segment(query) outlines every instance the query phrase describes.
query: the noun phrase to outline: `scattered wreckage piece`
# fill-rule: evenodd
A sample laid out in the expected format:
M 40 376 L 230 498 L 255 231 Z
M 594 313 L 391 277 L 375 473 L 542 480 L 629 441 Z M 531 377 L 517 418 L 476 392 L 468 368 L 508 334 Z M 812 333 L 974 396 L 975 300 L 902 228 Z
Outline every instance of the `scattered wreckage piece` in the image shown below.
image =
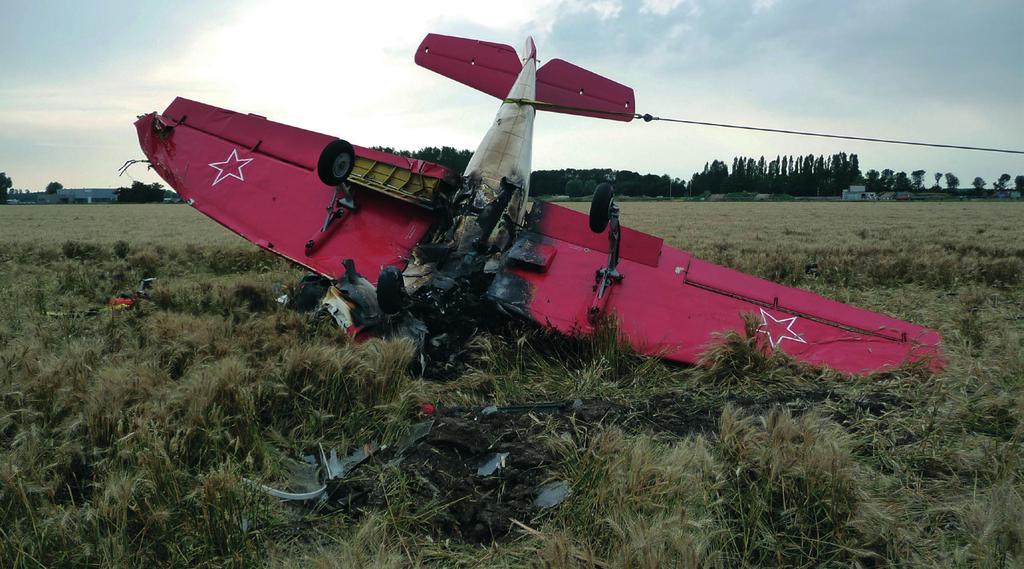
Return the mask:
M 387 507 L 388 499 L 380 480 L 391 469 L 400 469 L 407 477 L 408 490 L 417 504 L 434 512 L 431 522 L 439 534 L 474 543 L 486 543 L 505 537 L 512 527 L 511 519 L 528 519 L 540 512 L 556 507 L 570 494 L 568 482 L 559 479 L 559 458 L 550 450 L 536 444 L 532 439 L 540 433 L 535 414 L 547 414 L 567 419 L 586 409 L 582 401 L 573 400 L 514 406 L 438 410 L 433 418 L 412 425 L 394 445 L 382 448 L 372 443 L 359 447 L 345 457 L 320 445 L 293 468 L 288 490 L 280 489 L 246 479 L 246 483 L 284 502 L 300 504 L 321 511 L 339 510 L 353 514 Z M 436 504 L 447 504 L 447 508 L 437 509 Z M 498 409 L 498 412 L 484 413 L 485 409 Z
M 561 459 L 551 450 L 535 442 L 542 428 L 529 412 L 483 415 L 480 408 L 439 409 L 433 418 L 413 425 L 399 442 L 375 455 L 356 473 L 328 484 L 324 507 L 339 509 L 351 515 L 386 508 L 388 503 L 387 484 L 382 484 L 381 477 L 401 475 L 403 489 L 418 507 L 430 512 L 430 523 L 438 535 L 472 543 L 488 543 L 506 536 L 512 526 L 510 519 L 530 519 L 541 511 L 534 503 L 542 485 L 559 475 Z M 563 408 L 566 419 L 574 413 L 567 405 L 551 404 L 550 409 Z
M 321 511 L 339 511 L 352 516 L 388 508 L 395 477 L 401 477 L 401 491 L 438 536 L 471 543 L 487 543 L 508 538 L 516 520 L 527 520 L 547 515 L 573 496 L 573 485 L 565 477 L 562 455 L 537 441 L 554 431 L 562 437 L 614 425 L 629 432 L 665 433 L 680 437 L 714 431 L 725 400 L 710 406 L 681 394 L 670 394 L 631 406 L 606 400 L 581 400 L 545 401 L 518 405 L 450 408 L 431 404 L 430 418 L 413 424 L 394 444 L 376 449 L 375 445 L 357 448 L 345 458 L 319 448 L 306 457 L 305 485 L 300 488 L 302 476 L 289 492 L 259 485 L 261 489 L 284 500 L 307 498 L 296 505 Z
M 126 310 L 137 309 L 141 310 L 142 302 L 150 300 L 149 290 L 157 279 L 154 277 L 148 277 L 141 280 L 136 290 L 132 292 L 123 292 L 107 300 L 107 306 L 112 310 Z
M 492 453 L 477 469 L 477 476 L 490 476 L 505 466 L 506 460 L 510 453 L 508 452 L 503 452 L 499 453 Z
M 563 480 L 556 480 L 543 485 L 538 489 L 538 493 L 533 503 L 534 506 L 540 508 L 551 508 L 560 504 L 570 495 L 570 487 L 568 482 Z
M 330 453 L 325 452 L 322 445 L 318 445 L 318 455 L 305 455 L 303 462 L 293 467 L 290 484 L 295 486 L 316 487 L 301 491 L 289 491 L 281 490 L 247 479 L 243 479 L 248 483 L 283 501 L 303 502 L 322 499 L 326 494 L 329 482 L 342 479 L 381 449 L 376 443 L 367 443 L 345 457 L 339 458 L 336 449 L 331 449 Z
M 136 290 L 121 292 L 114 296 L 107 299 L 102 310 L 109 312 L 112 316 L 118 312 L 134 310 L 141 311 L 145 300 L 150 301 L 149 290 L 155 281 L 156 277 L 146 277 L 141 280 Z M 101 309 L 91 308 L 86 310 L 70 311 L 45 311 L 46 316 L 58 318 L 77 317 L 87 317 L 96 316 L 101 313 Z
M 492 405 L 483 408 L 479 413 L 483 416 L 498 414 L 508 414 L 538 412 L 577 411 L 583 409 L 583 401 L 579 399 L 565 401 L 532 403 L 525 404 L 501 406 L 502 407 Z

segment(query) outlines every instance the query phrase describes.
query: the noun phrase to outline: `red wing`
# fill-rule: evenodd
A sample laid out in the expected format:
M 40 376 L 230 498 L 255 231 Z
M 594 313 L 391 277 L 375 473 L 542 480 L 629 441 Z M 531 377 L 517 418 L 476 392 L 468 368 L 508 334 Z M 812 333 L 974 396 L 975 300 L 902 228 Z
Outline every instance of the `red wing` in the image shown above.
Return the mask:
M 382 266 L 404 265 L 409 253 L 430 228 L 434 218 L 429 211 L 369 189 L 353 185 L 356 209 L 333 223 L 326 239 L 319 235 L 335 190 L 323 184 L 314 170 L 321 151 L 334 137 L 276 123 L 254 115 L 244 115 L 178 97 L 161 117 L 154 114 L 142 116 L 136 124 L 141 146 L 156 171 L 192 206 L 251 242 L 327 276 L 336 277 L 342 270 L 341 259 L 354 258 L 358 270 L 374 283 Z M 452 174 L 441 166 L 355 146 L 356 155 L 429 177 L 446 178 Z M 319 236 L 322 244 L 307 256 L 305 243 Z
M 688 253 L 663 245 L 658 238 L 624 228 L 618 268 L 625 278 L 612 287 L 606 310 L 617 318 L 627 340 L 640 352 L 684 363 L 695 363 L 714 340 L 715 334 L 730 330 L 743 331 L 743 313 L 753 313 L 762 324 L 758 332 L 771 344 L 797 359 L 848 373 L 868 373 L 931 357 L 934 366 L 941 366 L 939 333 L 900 320 L 833 301 L 807 291 L 786 287 L 694 258 Z M 587 316 L 594 294 L 595 271 L 607 264 L 607 234 L 591 234 L 586 215 L 554 204 L 543 205 L 530 246 L 514 248 L 510 253 L 510 264 L 498 275 L 489 292 L 494 299 L 549 328 L 568 334 L 592 332 Z

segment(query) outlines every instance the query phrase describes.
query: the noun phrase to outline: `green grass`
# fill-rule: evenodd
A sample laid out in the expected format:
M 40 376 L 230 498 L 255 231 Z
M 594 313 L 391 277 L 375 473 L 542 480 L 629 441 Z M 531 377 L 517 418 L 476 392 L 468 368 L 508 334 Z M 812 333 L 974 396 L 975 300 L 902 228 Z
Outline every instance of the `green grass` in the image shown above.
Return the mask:
M 871 378 L 840 378 L 759 354 L 742 335 L 731 336 L 697 368 L 672 367 L 629 353 L 608 333 L 586 342 L 558 342 L 532 332 L 509 338 L 479 337 L 473 368 L 447 383 L 428 382 L 405 374 L 412 352 L 404 342 L 353 344 L 328 324 L 308 321 L 273 303 L 278 285 L 292 284 L 302 272 L 246 243 L 185 206 L 0 206 L 0 567 L 167 566 L 396 567 L 418 565 L 473 567 L 672 567 L 811 566 L 1012 567 L 1024 563 L 1024 242 L 1020 237 L 1021 204 L 623 203 L 623 222 L 711 260 L 941 330 L 948 366 L 938 376 L 907 368 Z M 520 521 L 508 539 L 487 548 L 437 533 L 431 522 L 440 504 L 414 500 L 416 474 L 393 468 L 373 469 L 387 506 L 360 516 L 288 509 L 241 480 L 280 481 L 290 460 L 318 443 L 344 450 L 370 439 L 392 444 L 417 417 L 418 404 L 480 405 L 578 397 L 608 399 L 634 410 L 634 421 L 546 422 L 535 443 L 553 451 L 574 492 L 559 509 Z M 119 291 L 132 289 L 143 276 L 158 276 L 152 302 L 140 313 L 77 315 Z M 665 429 L 658 424 L 684 425 L 700 414 L 709 429 Z M 817 277 L 804 273 L 810 261 L 821 269 Z

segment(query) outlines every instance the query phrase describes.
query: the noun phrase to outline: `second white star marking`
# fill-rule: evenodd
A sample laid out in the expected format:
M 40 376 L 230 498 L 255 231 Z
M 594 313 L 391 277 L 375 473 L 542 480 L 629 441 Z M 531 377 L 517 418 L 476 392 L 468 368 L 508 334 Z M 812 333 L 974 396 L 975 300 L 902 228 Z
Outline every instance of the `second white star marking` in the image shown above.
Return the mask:
M 806 343 L 799 333 L 793 331 L 793 326 L 797 320 L 796 316 L 786 318 L 778 319 L 771 315 L 762 308 L 760 310 L 763 323 L 757 332 L 766 334 L 772 347 L 776 347 L 784 340 L 791 340 L 800 343 Z M 773 327 L 775 331 L 773 334 Z
M 233 149 L 230 155 L 225 161 L 210 163 L 209 166 L 217 170 L 217 174 L 211 186 L 215 186 L 220 182 L 228 178 L 234 178 L 244 182 L 244 178 L 242 168 L 252 161 L 252 158 L 242 159 L 239 158 L 237 149 Z

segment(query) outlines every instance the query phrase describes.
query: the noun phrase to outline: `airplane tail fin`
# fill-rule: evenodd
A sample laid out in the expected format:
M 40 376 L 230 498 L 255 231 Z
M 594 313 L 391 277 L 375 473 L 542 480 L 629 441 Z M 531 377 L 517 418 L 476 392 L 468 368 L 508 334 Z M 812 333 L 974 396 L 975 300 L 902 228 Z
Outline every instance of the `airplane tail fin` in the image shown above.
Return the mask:
M 415 63 L 501 100 L 506 98 L 523 66 L 514 48 L 508 45 L 429 33 L 421 43 L 415 55 Z M 634 117 L 635 101 L 633 89 L 560 59 L 552 59 L 538 69 L 536 76 L 536 89 L 537 109 L 542 110 L 629 122 Z

